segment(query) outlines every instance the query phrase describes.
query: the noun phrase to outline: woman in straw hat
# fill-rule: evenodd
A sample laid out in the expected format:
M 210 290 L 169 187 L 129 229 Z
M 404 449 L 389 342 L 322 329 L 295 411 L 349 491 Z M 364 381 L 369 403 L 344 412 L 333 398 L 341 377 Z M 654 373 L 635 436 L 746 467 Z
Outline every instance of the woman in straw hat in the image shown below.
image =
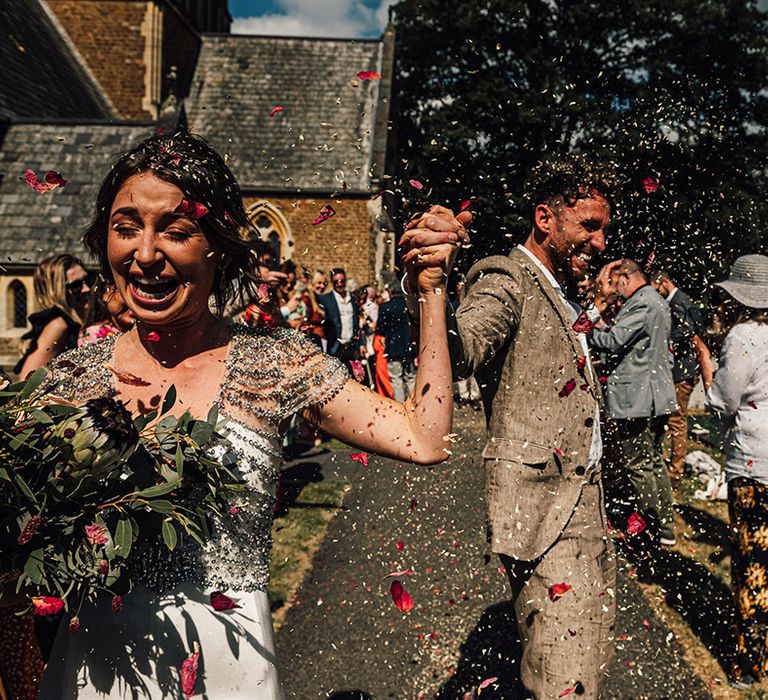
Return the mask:
M 721 420 L 724 436 L 725 464 L 730 515 L 734 537 L 732 552 L 732 579 L 737 611 L 737 647 L 732 672 L 732 686 L 743 689 L 768 675 L 768 297 L 768 257 L 761 255 L 747 255 L 736 259 L 728 279 L 715 285 L 721 289 L 720 320 L 727 331 L 720 356 L 720 365 L 707 398 L 707 405 Z

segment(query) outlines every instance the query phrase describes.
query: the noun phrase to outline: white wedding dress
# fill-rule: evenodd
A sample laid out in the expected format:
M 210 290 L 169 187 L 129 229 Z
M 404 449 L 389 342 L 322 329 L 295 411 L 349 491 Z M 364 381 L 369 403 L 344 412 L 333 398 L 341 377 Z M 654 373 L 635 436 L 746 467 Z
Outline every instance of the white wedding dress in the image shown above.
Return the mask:
M 230 513 L 217 525 L 215 538 L 203 549 L 188 541 L 170 553 L 161 542 L 145 549 L 131 570 L 132 580 L 140 583 L 124 596 L 123 611 L 114 614 L 109 597 L 81 610 L 79 633 L 70 635 L 66 618 L 61 625 L 42 684 L 39 700 L 165 699 L 183 697 L 179 669 L 198 643 L 200 651 L 198 675 L 194 696 L 214 700 L 282 700 L 267 589 L 275 492 L 281 455 L 280 424 L 300 410 L 326 402 L 338 392 L 349 377 L 344 367 L 292 330 L 253 331 L 243 326 L 234 326 L 224 377 L 217 401 L 221 416 L 226 419 L 227 446 L 215 457 L 235 464 L 250 489 L 233 501 Z M 100 393 L 117 393 L 110 371 L 115 336 L 61 356 L 55 367 L 64 384 L 58 393 L 71 400 L 84 401 Z M 210 604 L 210 592 L 221 591 L 241 607 L 217 612 Z

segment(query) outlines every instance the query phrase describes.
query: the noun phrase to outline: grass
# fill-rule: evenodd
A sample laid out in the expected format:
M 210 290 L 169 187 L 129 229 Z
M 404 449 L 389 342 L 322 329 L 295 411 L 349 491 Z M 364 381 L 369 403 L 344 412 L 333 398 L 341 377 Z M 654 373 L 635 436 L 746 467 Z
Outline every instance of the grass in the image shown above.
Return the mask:
M 734 612 L 730 586 L 730 535 L 727 503 L 723 501 L 703 501 L 694 498 L 694 491 L 704 486 L 694 478 L 683 478 L 675 488 L 677 545 L 669 553 L 651 582 L 642 582 L 640 586 L 653 609 L 665 621 L 684 649 L 686 658 L 696 673 L 708 687 L 716 700 L 768 700 L 768 681 L 764 681 L 746 692 L 729 688 L 726 674 L 734 644 L 733 630 Z M 718 425 L 708 416 L 695 415 L 689 421 L 709 429 L 710 433 L 701 438 L 706 444 L 690 439 L 688 451 L 703 450 L 723 464 L 723 456 L 718 447 L 720 437 Z
M 273 527 L 273 542 L 270 569 L 270 582 L 268 593 L 275 630 L 279 629 L 297 591 L 312 566 L 312 559 L 327 531 L 330 521 L 342 506 L 343 497 L 350 487 L 348 482 L 330 480 L 307 483 L 288 506 L 287 511 L 276 518 Z

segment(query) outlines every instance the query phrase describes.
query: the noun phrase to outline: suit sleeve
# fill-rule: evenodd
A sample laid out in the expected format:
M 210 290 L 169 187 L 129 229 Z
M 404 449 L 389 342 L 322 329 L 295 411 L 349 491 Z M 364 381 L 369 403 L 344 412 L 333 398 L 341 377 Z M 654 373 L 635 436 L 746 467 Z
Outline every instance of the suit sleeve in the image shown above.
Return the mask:
M 449 349 L 456 379 L 467 378 L 492 358 L 516 331 L 521 313 L 522 293 L 519 283 L 508 274 L 500 271 L 492 271 L 485 274 L 477 274 L 477 280 L 469 288 L 468 293 L 455 312 L 447 305 Z M 470 270 L 470 280 L 473 275 Z
M 613 353 L 620 353 L 634 344 L 642 335 L 646 334 L 645 325 L 649 319 L 648 307 L 647 303 L 634 303 L 629 307 L 625 307 L 617 317 L 615 323 L 606 330 L 599 328 L 592 333 L 588 343 L 595 350 Z

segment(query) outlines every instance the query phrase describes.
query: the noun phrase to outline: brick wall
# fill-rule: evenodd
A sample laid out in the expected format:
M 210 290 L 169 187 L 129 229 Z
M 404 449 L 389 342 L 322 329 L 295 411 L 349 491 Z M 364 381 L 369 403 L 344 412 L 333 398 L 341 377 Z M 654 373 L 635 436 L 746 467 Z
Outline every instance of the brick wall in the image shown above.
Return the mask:
M 244 197 L 246 209 L 257 202 L 266 201 L 273 205 L 286 220 L 294 242 L 291 259 L 295 262 L 312 270 L 319 268 L 326 270 L 331 267 L 340 266 L 345 268 L 347 276 L 362 284 L 375 280 L 375 236 L 367 199 L 336 199 L 269 196 L 265 197 Z M 310 224 L 322 207 L 329 204 L 336 210 L 336 216 L 314 227 Z
M 50 7 L 122 117 L 129 119 L 147 119 L 153 116 L 141 106 L 145 93 L 145 38 L 142 34 L 142 23 L 147 12 L 147 2 L 132 0 L 47 0 Z

